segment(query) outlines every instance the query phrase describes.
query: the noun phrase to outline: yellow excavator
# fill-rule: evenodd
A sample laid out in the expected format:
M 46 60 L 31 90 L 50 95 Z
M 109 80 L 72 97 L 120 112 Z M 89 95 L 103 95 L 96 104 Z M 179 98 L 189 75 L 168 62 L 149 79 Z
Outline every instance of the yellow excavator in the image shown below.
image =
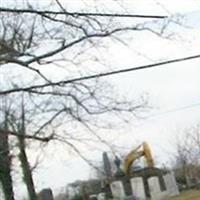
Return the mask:
M 111 169 L 111 165 L 108 157 L 106 152 L 103 153 L 103 158 L 104 168 L 105 174 L 108 180 L 112 180 L 113 176 L 120 176 L 127 175 L 127 176 L 131 175 L 131 167 L 135 160 L 139 159 L 139 158 L 143 157 L 146 159 L 147 167 L 150 168 L 154 168 L 154 161 L 151 152 L 150 148 L 147 142 L 143 142 L 143 143 L 129 153 L 128 154 L 125 158 L 122 165 L 123 165 L 122 170 L 121 167 L 121 161 L 116 155 L 114 162 L 117 168 L 117 171 L 114 175 Z
M 125 158 L 123 166 L 123 170 L 125 174 L 126 175 L 130 175 L 131 171 L 131 167 L 134 161 L 138 159 L 139 158 L 144 157 L 146 160 L 147 165 L 149 168 L 153 168 L 154 166 L 154 161 L 152 155 L 151 150 L 147 142 L 143 142 L 142 144 L 135 149 L 130 152 Z
M 151 152 L 151 150 L 147 142 L 143 142 L 143 143 L 129 153 L 127 155 L 123 161 L 121 167 L 121 161 L 115 154 L 115 158 L 114 162 L 117 168 L 117 170 L 114 174 L 112 171 L 111 165 L 108 157 L 106 152 L 103 153 L 103 157 L 104 169 L 106 177 L 103 184 L 101 185 L 104 185 L 102 191 L 106 194 L 107 198 L 111 198 L 112 197 L 110 189 L 110 183 L 114 180 L 120 180 L 121 177 L 123 181 L 124 176 L 128 177 L 132 177 L 132 175 L 136 175 L 136 174 L 140 173 L 140 175 L 147 183 L 147 178 L 151 176 L 156 175 L 158 170 L 155 166 L 153 158 Z M 143 156 L 145 159 L 148 167 L 137 171 L 134 171 L 134 173 L 131 173 L 131 168 L 134 162 L 135 161 Z M 148 192 L 148 187 L 147 190 L 147 196 L 149 195 Z

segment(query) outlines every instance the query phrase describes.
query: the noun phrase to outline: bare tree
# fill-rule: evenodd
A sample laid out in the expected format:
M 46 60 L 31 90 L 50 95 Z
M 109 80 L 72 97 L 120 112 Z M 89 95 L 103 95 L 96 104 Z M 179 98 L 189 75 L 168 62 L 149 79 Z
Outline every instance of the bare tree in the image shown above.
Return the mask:
M 109 127 L 114 120 L 122 119 L 123 113 L 127 113 L 133 116 L 137 116 L 138 112 L 143 111 L 147 104 L 146 99 L 140 98 L 136 100 L 118 99 L 113 93 L 112 87 L 97 78 L 110 74 L 106 71 L 100 70 L 96 68 L 100 73 L 93 75 L 91 73 L 91 67 L 82 69 L 80 63 L 85 59 L 89 60 L 94 57 L 94 54 L 86 54 L 87 50 L 90 49 L 90 53 L 104 45 L 103 41 L 104 37 L 113 40 L 120 37 L 120 34 L 128 32 L 147 31 L 159 35 L 160 33 L 150 28 L 143 23 L 125 23 L 125 18 L 163 19 L 167 16 L 152 16 L 123 14 L 79 12 L 68 12 L 64 6 L 57 0 L 47 9 L 37 7 L 33 4 L 28 3 L 20 9 L 10 6 L 4 7 L 0 7 L 1 14 L 0 29 L 0 61 L 2 73 L 3 74 L 0 95 L 1 100 L 6 97 L 12 103 L 10 116 L 14 116 L 16 124 L 21 120 L 19 99 L 21 99 L 22 92 L 24 97 L 26 118 L 23 123 L 26 123 L 26 134 L 22 125 L 22 130 L 14 129 L 11 125 L 6 131 L 3 127 L 0 132 L 6 136 L 11 135 L 18 137 L 21 154 L 22 167 L 25 174 L 24 178 L 30 177 L 26 181 L 29 193 L 32 193 L 33 199 L 35 199 L 35 194 L 33 182 L 31 179 L 30 167 L 25 152 L 25 144 L 27 140 L 42 142 L 56 141 L 61 142 L 71 148 L 85 160 L 92 164 L 82 154 L 77 144 L 94 141 L 106 142 L 95 130 L 104 127 Z M 72 128 L 78 132 L 78 127 L 90 133 L 90 137 L 86 138 L 76 133 Z M 100 62 L 100 58 L 96 56 L 95 61 Z M 79 59 L 79 55 L 83 55 L 83 59 Z M 0 112 L 4 110 L 3 105 Z
M 178 139 L 177 144 L 176 160 L 175 165 L 175 170 L 178 178 L 181 182 L 186 184 L 187 187 L 190 187 L 200 182 L 200 161 L 199 157 L 200 149 L 200 129 L 199 124 L 195 126 L 191 127 L 184 130 L 184 138 L 182 135 L 181 139 Z

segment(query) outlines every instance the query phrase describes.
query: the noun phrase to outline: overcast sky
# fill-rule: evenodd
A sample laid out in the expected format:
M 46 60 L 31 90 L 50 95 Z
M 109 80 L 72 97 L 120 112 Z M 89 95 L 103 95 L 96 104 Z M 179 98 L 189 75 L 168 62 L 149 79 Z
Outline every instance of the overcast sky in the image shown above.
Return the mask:
M 119 94 L 134 98 L 141 94 L 148 94 L 150 103 L 152 107 L 151 111 L 145 113 L 144 118 L 136 121 L 118 130 L 118 133 L 110 132 L 114 135 L 108 139 L 112 140 L 112 143 L 122 147 L 124 152 L 128 152 L 135 145 L 140 143 L 145 140 L 150 144 L 157 163 L 162 164 L 169 164 L 171 158 L 173 157 L 174 147 L 178 135 L 182 134 L 182 130 L 188 126 L 192 126 L 198 123 L 200 118 L 200 91 L 199 87 L 200 83 L 200 59 L 177 63 L 151 69 L 142 70 L 113 76 L 109 78 L 115 89 Z M 163 14 L 177 16 L 177 13 L 182 14 L 186 14 L 185 17 L 181 17 L 179 22 L 183 25 L 171 23 L 166 30 L 166 38 L 160 38 L 153 34 L 145 32 L 131 36 L 123 36 L 124 44 L 120 42 L 111 43 L 105 52 L 102 57 L 106 59 L 108 63 L 112 63 L 112 69 L 116 69 L 127 68 L 164 60 L 182 57 L 200 53 L 200 2 L 196 0 L 158 0 L 137 0 L 139 1 L 127 0 L 118 1 L 108 4 L 109 0 L 96 1 L 95 7 L 98 4 L 98 11 L 106 6 L 111 11 L 124 12 L 128 8 L 127 12 L 139 14 Z M 47 157 L 45 162 L 35 175 L 38 189 L 46 187 L 50 187 L 54 189 L 64 186 L 68 183 L 78 179 L 86 179 L 90 177 L 90 167 L 78 157 L 69 157 L 64 153 L 56 158 Z M 93 0 L 82 1 L 76 0 L 64 1 L 68 10 L 77 10 L 78 7 L 92 11 Z M 92 159 L 101 160 L 101 151 L 95 151 L 91 152 L 87 151 L 85 155 Z
M 150 144 L 157 163 L 169 165 L 175 151 L 174 147 L 178 135 L 182 134 L 183 129 L 189 126 L 192 126 L 199 122 L 200 114 L 200 92 L 199 88 L 200 82 L 199 75 L 200 71 L 199 67 L 200 61 L 198 58 L 197 60 L 178 63 L 152 69 L 138 71 L 116 76 L 110 77 L 118 92 L 133 98 L 138 95 L 144 93 L 148 93 L 150 102 L 153 108 L 150 113 L 146 113 L 146 118 L 133 123 L 121 130 L 112 138 L 112 142 L 122 147 L 124 152 L 128 152 L 136 144 L 138 144 L 145 140 Z M 112 44 L 106 53 L 111 60 L 108 61 L 118 68 L 123 68 L 137 66 L 151 62 L 181 57 L 188 55 L 198 54 L 200 51 L 200 37 L 199 39 L 200 26 L 199 22 L 200 14 L 197 1 L 166 1 L 162 1 L 163 5 L 167 12 L 176 13 L 188 13 L 187 17 L 180 19 L 187 27 L 172 24 L 169 28 L 169 32 L 173 32 L 172 39 L 165 39 L 159 38 L 152 34 L 142 33 L 135 38 L 128 40 L 129 47 L 120 43 Z M 84 162 L 77 158 L 70 159 L 66 158 L 56 162 L 52 161 L 51 165 L 47 164 L 46 173 L 42 169 L 36 176 L 40 183 L 39 186 L 49 186 L 53 188 L 58 188 L 74 180 L 88 178 L 91 173 L 89 172 L 90 168 Z M 154 13 L 156 9 L 152 7 L 150 1 L 140 1 L 139 6 L 137 4 L 135 13 L 147 10 L 147 13 Z M 92 152 L 94 153 L 87 152 L 87 156 L 92 159 L 101 159 L 101 152 Z M 49 182 L 49 174 L 52 179 L 57 181 Z

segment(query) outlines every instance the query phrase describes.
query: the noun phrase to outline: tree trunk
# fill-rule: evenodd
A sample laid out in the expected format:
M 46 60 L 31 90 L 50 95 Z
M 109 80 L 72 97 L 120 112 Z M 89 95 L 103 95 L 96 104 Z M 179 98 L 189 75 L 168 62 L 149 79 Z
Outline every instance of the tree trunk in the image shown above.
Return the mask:
M 25 148 L 26 148 L 25 138 L 23 137 L 26 133 L 25 126 L 25 115 L 24 108 L 24 104 L 22 101 L 22 114 L 21 123 L 21 127 L 19 131 L 20 134 L 21 132 L 21 136 L 18 137 L 18 142 L 20 153 L 19 152 L 19 157 L 21 164 L 23 174 L 23 178 L 27 188 L 29 197 L 30 200 L 37 200 L 37 195 L 35 189 L 34 182 L 32 176 L 32 172 L 29 164 L 28 159 Z
M 5 134 L 5 132 L 0 132 L 0 180 L 2 184 L 2 187 L 5 198 L 5 200 L 14 200 L 13 184 L 11 176 L 11 158 L 9 152 L 8 134 Z
M 23 137 L 19 138 L 19 147 L 20 151 L 19 158 L 21 163 L 21 167 L 22 167 L 24 181 L 26 185 L 28 191 L 29 197 L 30 200 L 36 200 L 37 198 L 37 197 L 32 176 L 32 174 L 29 164 L 25 149 L 25 142 Z

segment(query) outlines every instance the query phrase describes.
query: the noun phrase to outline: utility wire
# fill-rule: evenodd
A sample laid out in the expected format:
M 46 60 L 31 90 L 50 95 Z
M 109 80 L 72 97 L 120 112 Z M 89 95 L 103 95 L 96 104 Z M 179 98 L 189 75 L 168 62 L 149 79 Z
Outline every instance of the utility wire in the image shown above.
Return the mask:
M 179 107 L 172 109 L 162 112 L 155 114 L 150 115 L 144 118 L 151 118 L 164 115 L 167 114 L 174 113 L 175 112 L 182 111 L 188 109 L 194 108 L 195 107 L 199 107 L 200 105 L 200 103 L 194 103 L 196 104 L 186 105 L 188 106 Z
M 128 14 L 110 13 L 101 13 L 95 12 L 97 13 L 89 12 L 77 12 L 59 11 L 42 10 L 26 9 L 14 9 L 10 8 L 0 7 L 0 12 L 20 13 L 38 14 L 41 15 L 45 14 L 62 15 L 67 15 L 75 17 L 84 16 L 90 16 L 103 17 L 128 18 L 146 18 L 163 19 L 168 17 L 170 16 L 160 15 L 148 15 L 132 14 Z
M 142 66 L 134 67 L 123 69 L 111 71 L 112 72 L 98 73 L 93 75 L 85 76 L 80 77 L 62 81 L 48 83 L 37 85 L 30 86 L 28 87 L 16 88 L 3 91 L 0 91 L 0 95 L 5 95 L 10 93 L 21 92 L 19 91 L 27 92 L 36 91 L 36 89 L 38 89 L 55 86 L 62 86 L 73 83 L 74 82 L 83 81 L 98 78 L 114 75 L 119 74 L 126 73 L 128 72 L 141 70 L 158 67 L 161 67 L 165 65 L 184 61 L 191 60 L 195 59 L 200 58 L 200 54 L 195 55 L 186 57 L 179 58 L 165 61 Z

